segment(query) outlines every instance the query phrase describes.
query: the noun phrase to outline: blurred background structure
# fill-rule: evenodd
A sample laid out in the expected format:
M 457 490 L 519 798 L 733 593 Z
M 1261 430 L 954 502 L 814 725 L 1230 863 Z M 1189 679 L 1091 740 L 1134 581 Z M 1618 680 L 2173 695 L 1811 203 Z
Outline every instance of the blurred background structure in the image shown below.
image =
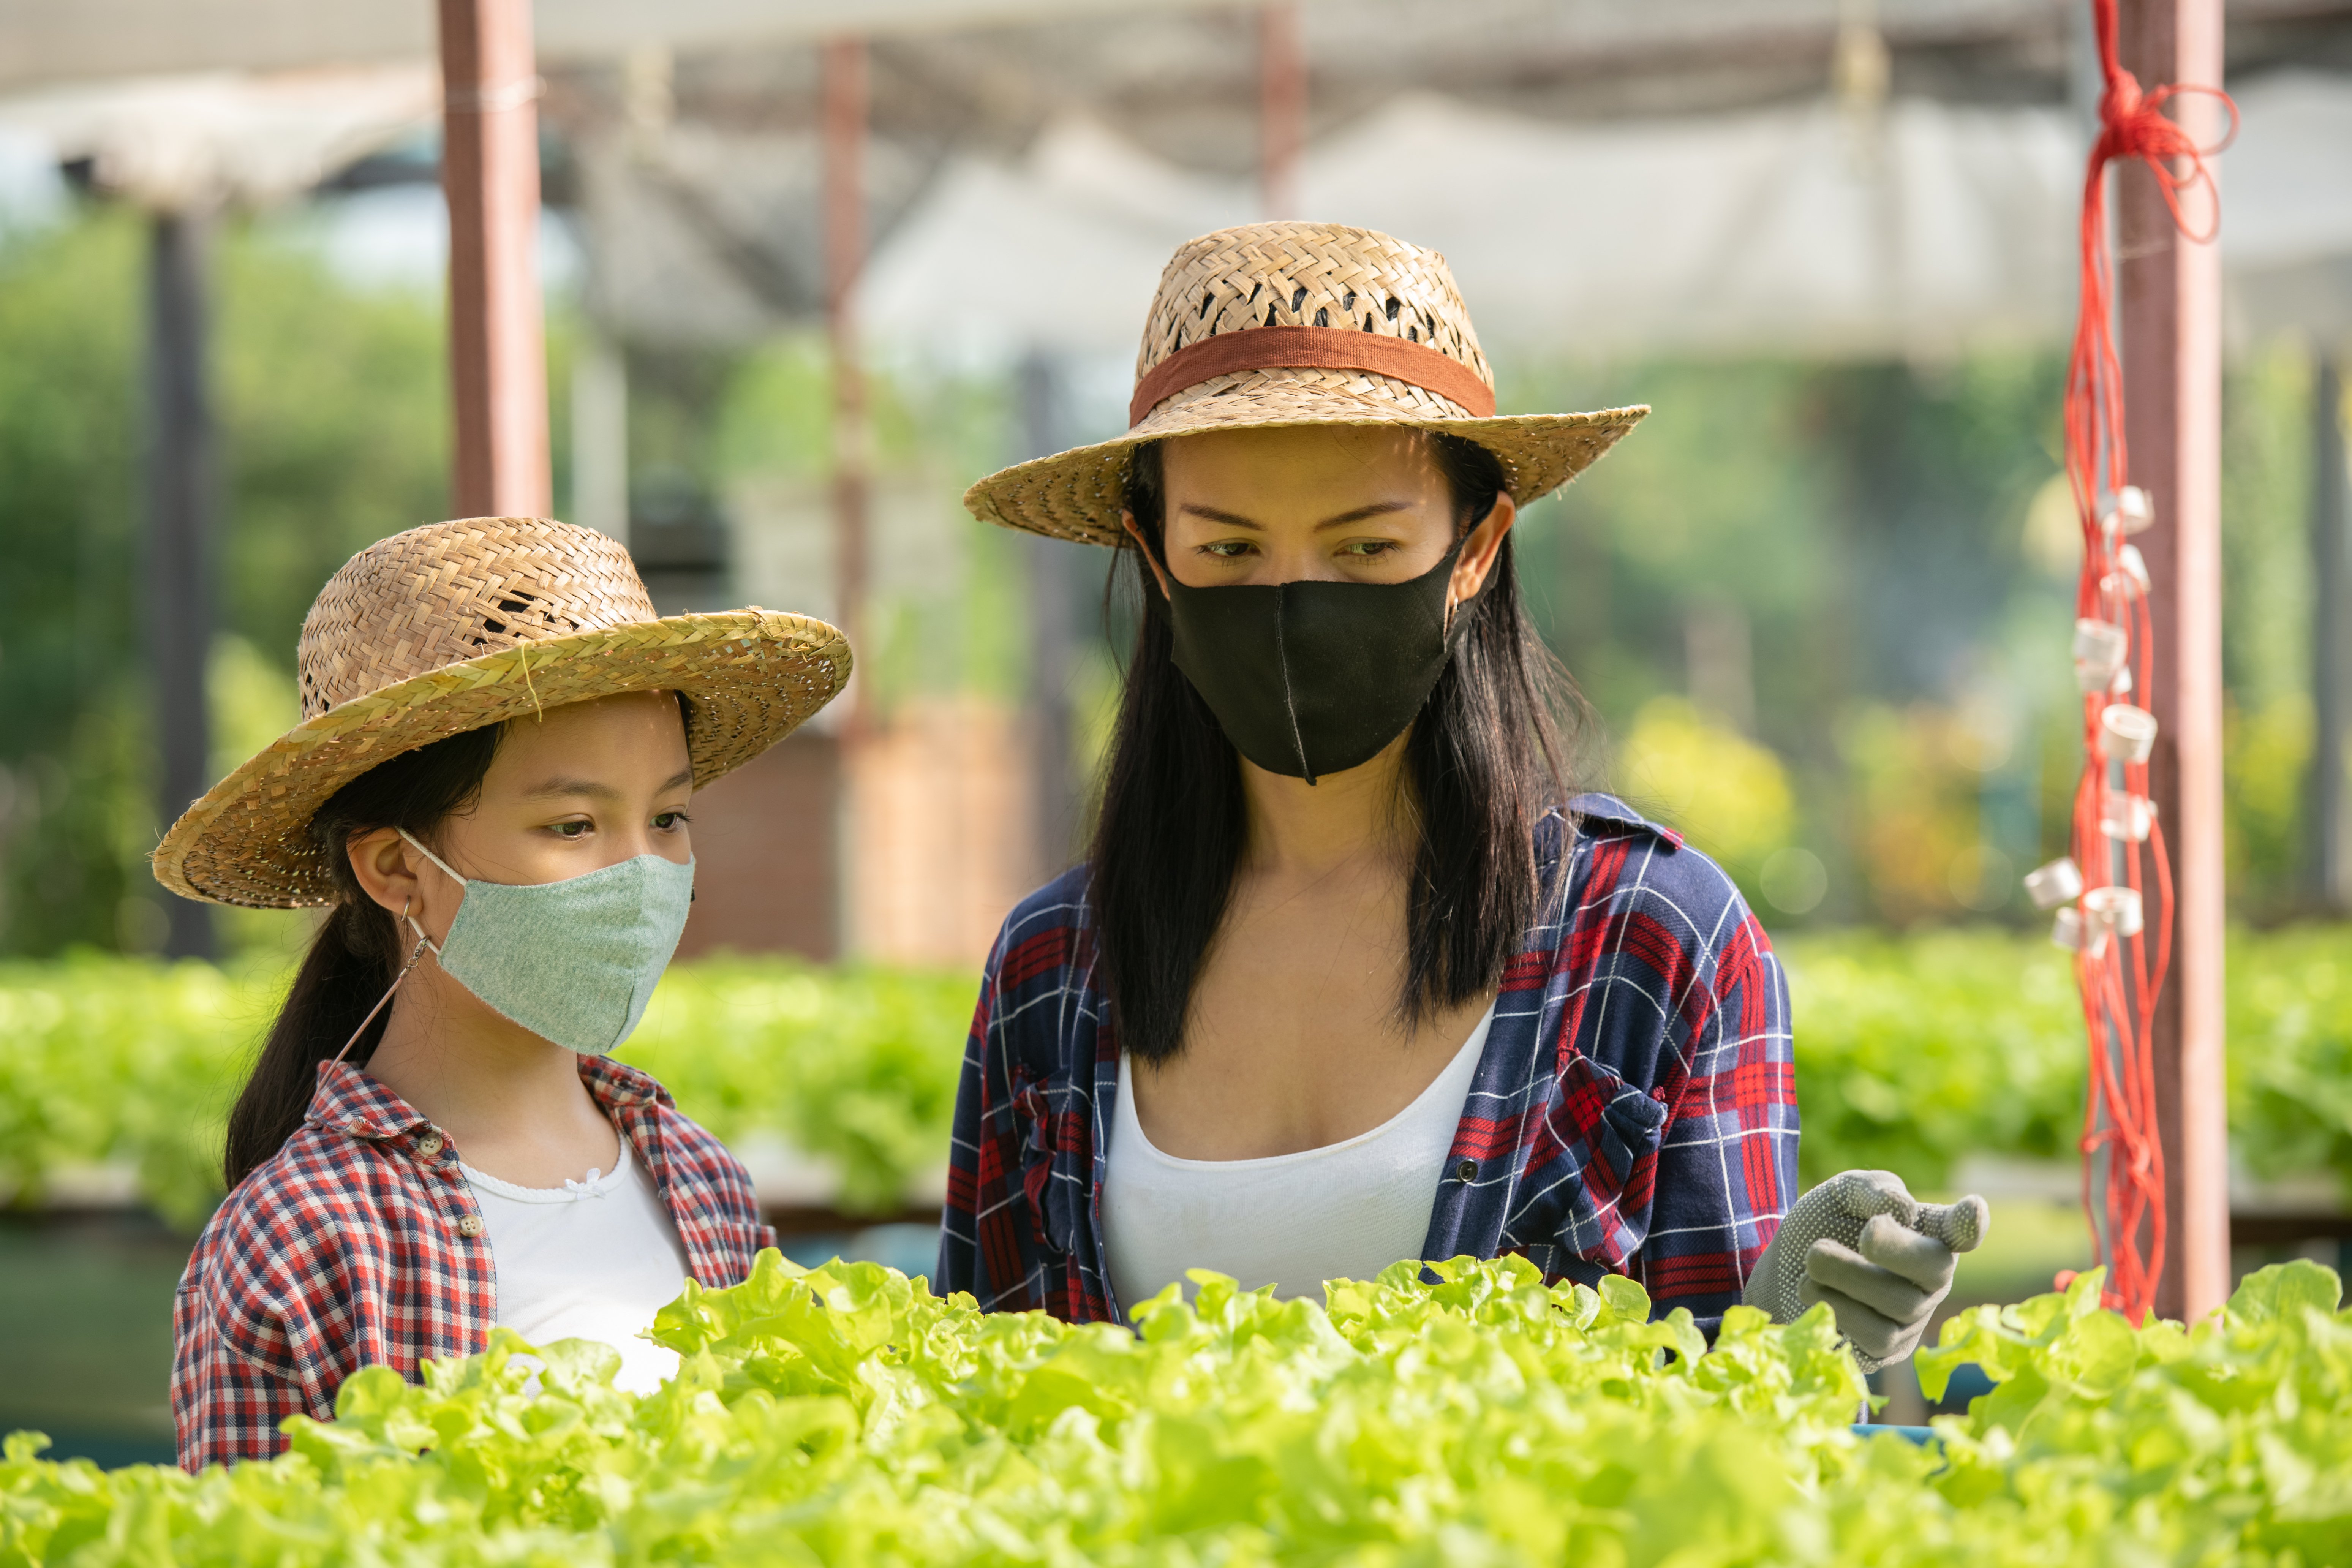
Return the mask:
M 2079 544 L 2057 426 L 2092 74 L 2082 5 L 2048 0 L 1286 0 L 1256 6 L 1156 0 L 569 0 L 539 7 L 530 90 L 482 73 L 465 105 L 445 102 L 433 7 L 418 0 L 0 1 L 0 956 L 92 949 L 275 963 L 303 936 L 301 917 L 198 910 L 153 887 L 143 857 L 181 804 L 294 721 L 294 635 L 324 576 L 369 541 L 515 493 L 454 483 L 443 110 L 535 116 L 540 216 L 529 273 L 545 295 L 543 471 L 555 513 L 624 539 L 665 611 L 758 603 L 844 624 L 860 653 L 852 696 L 696 804 L 703 879 L 688 949 L 971 969 L 1012 902 L 1076 855 L 1128 624 L 1095 552 L 975 525 L 958 497 L 983 471 L 1122 428 L 1140 313 L 1174 245 L 1216 226 L 1280 215 L 1370 225 L 1445 252 L 1482 326 L 1507 410 L 1654 404 L 1640 433 L 1517 532 L 1533 614 L 1592 702 L 1588 774 L 1685 829 L 1738 878 L 1777 939 L 1907 946 L 1906 996 L 2000 965 L 1938 927 L 2039 925 L 2017 875 L 2064 850 L 2079 721 L 2067 653 Z M 2343 374 L 2352 317 L 2352 0 L 2229 0 L 2227 79 L 2244 121 L 2221 168 L 2226 315 L 2222 499 L 2227 859 L 2232 915 L 2252 928 L 2352 912 L 2352 597 Z M 1904 1142 L 1898 1063 L 1853 1027 L 1814 1034 L 1837 1076 L 1805 1080 L 1809 1145 L 1961 1163 L 1957 1143 Z M 1853 974 L 1826 961 L 1799 992 L 1900 1040 Z M 2322 995 L 2323 942 L 2286 991 L 2245 1004 L 2271 1026 Z M 2065 1128 L 2019 1111 L 2001 1151 L 2062 1155 Z M 1973 1068 L 1956 1052 L 1942 1093 L 1959 1103 L 2025 1060 Z M 2341 1097 L 2325 1073 L 2273 1099 Z
M 955 496 L 987 468 L 1117 428 L 1140 310 L 1166 254 L 1192 233 L 1276 212 L 1373 225 L 1444 249 L 1490 334 L 1507 407 L 1656 403 L 1641 437 L 1522 531 L 1539 616 L 1603 718 L 1593 773 L 1688 826 L 1780 922 L 2022 916 L 2014 876 L 2062 843 L 2068 531 L 2053 432 L 2086 83 L 2080 9 L 2047 0 L 1690 0 L 1662 5 L 1324 0 L 1255 8 L 914 0 L 884 6 L 552 5 L 537 21 L 554 510 L 627 540 L 665 608 L 753 602 L 851 623 L 863 658 L 854 700 L 705 803 L 707 833 L 744 848 L 697 917 L 694 945 L 970 963 L 1010 901 L 1073 854 L 1116 664 L 1097 554 L 969 525 Z M 103 8 L 0 5 L 8 395 L 39 409 L 5 420 L 0 514 L 10 560 L 0 947 L 215 950 L 203 916 L 152 889 L 139 858 L 176 804 L 292 711 L 287 670 L 299 613 L 331 564 L 369 538 L 454 510 L 438 336 L 446 241 L 430 7 L 121 1 Z M 2340 355 L 2352 311 L 2352 5 L 2244 0 L 2230 6 L 2229 79 L 2246 125 L 2227 158 L 2232 888 L 2249 917 L 2343 905 L 2347 894 Z M 125 353 L 151 365 L 133 408 Z

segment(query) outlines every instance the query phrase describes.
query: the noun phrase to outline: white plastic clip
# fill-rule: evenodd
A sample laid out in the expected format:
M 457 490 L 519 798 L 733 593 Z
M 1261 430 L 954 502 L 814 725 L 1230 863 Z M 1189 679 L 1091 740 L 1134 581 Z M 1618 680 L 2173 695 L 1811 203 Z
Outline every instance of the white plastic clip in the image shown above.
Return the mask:
M 2082 894 L 2084 884 L 2078 867 L 2071 857 L 2062 857 L 2028 873 L 2023 879 L 2024 888 L 2036 908 L 2046 910 L 2073 904 Z
M 2107 690 L 2125 666 L 2128 647 L 2128 636 L 2123 627 L 2093 618 L 2079 618 L 2076 623 L 2073 645 L 2073 655 L 2078 687 L 2085 694 Z
M 2145 841 L 2149 837 L 2158 816 L 2156 804 L 2147 796 L 2126 793 L 2110 792 L 2105 795 L 2101 805 L 2099 829 L 2109 839 L 2137 843 Z
M 2152 502 L 2147 491 L 2140 487 L 2126 485 L 2115 493 L 2112 508 L 2100 519 L 2102 529 L 2112 536 L 2117 533 L 2127 536 L 2144 531 L 2153 524 L 2154 517 Z
M 2120 938 L 2137 935 L 2143 930 L 2144 919 L 2142 900 L 2139 892 L 2128 887 L 2112 885 L 2091 889 L 2084 895 L 2082 906 L 2085 919 L 2094 925 Z
M 2158 732 L 2158 721 L 2151 712 L 2130 704 L 2117 703 L 2105 707 L 2100 714 L 2099 747 L 2102 757 L 2131 763 L 2146 763 L 2150 757 Z
M 2050 938 L 2054 945 L 2071 952 L 2082 952 L 2084 945 L 2084 924 L 2079 909 L 2070 904 L 2056 910 Z M 2105 933 L 2099 933 L 2099 938 L 2103 942 Z

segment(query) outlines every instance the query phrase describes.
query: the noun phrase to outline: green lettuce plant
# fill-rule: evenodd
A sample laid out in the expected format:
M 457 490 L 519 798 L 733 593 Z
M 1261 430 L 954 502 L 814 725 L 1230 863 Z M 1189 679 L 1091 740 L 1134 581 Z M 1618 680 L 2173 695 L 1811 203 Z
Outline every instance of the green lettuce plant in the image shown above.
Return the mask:
M 1926 1448 L 1851 1427 L 1864 1387 L 1823 1308 L 1784 1328 L 1735 1308 L 1711 1348 L 1680 1310 L 1657 1322 L 1632 1281 L 1547 1287 L 1524 1259 L 1454 1260 L 1424 1284 L 1411 1265 L 1328 1288 L 1328 1303 L 1278 1302 L 1203 1272 L 1189 1306 L 1171 1289 L 1139 1310 L 1139 1331 L 980 1310 L 870 1263 L 800 1270 L 771 1253 L 741 1287 L 688 1292 L 661 1314 L 653 1337 L 682 1353 L 677 1376 L 642 1399 L 612 1389 L 613 1352 L 573 1341 L 536 1351 L 501 1330 L 485 1354 L 429 1367 L 420 1384 L 370 1368 L 346 1384 L 332 1425 L 295 1418 L 286 1456 L 201 1474 L 42 1461 L 36 1437 L 12 1436 L 0 1465 L 0 1564 L 831 1563 L 1592 1563 L 1612 1568 L 1748 1564 L 2209 1564 L 2269 1568 L 2345 1562 L 2352 1528 L 2352 1315 L 2337 1314 L 2336 1277 L 2308 1263 L 2263 1271 L 2210 1323 L 2133 1328 L 2096 1307 L 2096 1286 L 1957 1319 L 1922 1370 L 1937 1379 L 1960 1358 L 1985 1363 L 2000 1387 Z

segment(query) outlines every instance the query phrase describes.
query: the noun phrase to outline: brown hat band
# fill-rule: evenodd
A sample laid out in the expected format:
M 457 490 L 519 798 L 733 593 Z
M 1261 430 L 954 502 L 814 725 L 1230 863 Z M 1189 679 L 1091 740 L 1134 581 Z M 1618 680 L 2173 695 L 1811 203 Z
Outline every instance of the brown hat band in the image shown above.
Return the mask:
M 1479 419 L 1494 416 L 1495 393 L 1473 369 L 1435 349 L 1405 339 L 1347 329 L 1276 325 L 1215 334 L 1175 352 L 1143 377 L 1130 401 L 1130 426 L 1139 424 L 1158 403 L 1186 388 L 1225 374 L 1272 368 L 1343 369 L 1374 373 L 1412 384 L 1454 402 Z

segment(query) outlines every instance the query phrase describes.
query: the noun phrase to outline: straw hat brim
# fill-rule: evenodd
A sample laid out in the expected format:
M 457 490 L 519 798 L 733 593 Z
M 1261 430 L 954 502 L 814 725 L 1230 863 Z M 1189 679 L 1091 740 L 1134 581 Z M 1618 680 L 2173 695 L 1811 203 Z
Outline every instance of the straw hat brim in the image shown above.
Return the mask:
M 390 758 L 464 731 L 581 700 L 640 689 L 677 689 L 693 706 L 688 741 L 697 789 L 748 762 L 790 732 L 839 693 L 851 672 L 851 652 L 842 633 L 821 620 L 753 609 L 617 626 L 532 642 L 429 671 L 341 703 L 288 732 L 208 792 L 167 832 L 152 859 L 158 881 L 183 897 L 249 907 L 290 908 L 334 901 L 327 864 L 307 835 L 310 817 L 338 789 Z
M 980 521 L 1075 542 L 1117 547 L 1126 540 L 1119 519 L 1129 454 L 1142 443 L 1207 430 L 1324 425 L 1412 426 L 1456 435 L 1485 446 L 1501 460 L 1513 500 L 1524 506 L 1575 478 L 1607 452 L 1651 410 L 1645 405 L 1577 413 L 1473 417 L 1418 387 L 1371 373 L 1276 370 L 1234 372 L 1202 383 L 1161 404 L 1121 437 L 1006 468 L 971 485 L 963 500 Z

